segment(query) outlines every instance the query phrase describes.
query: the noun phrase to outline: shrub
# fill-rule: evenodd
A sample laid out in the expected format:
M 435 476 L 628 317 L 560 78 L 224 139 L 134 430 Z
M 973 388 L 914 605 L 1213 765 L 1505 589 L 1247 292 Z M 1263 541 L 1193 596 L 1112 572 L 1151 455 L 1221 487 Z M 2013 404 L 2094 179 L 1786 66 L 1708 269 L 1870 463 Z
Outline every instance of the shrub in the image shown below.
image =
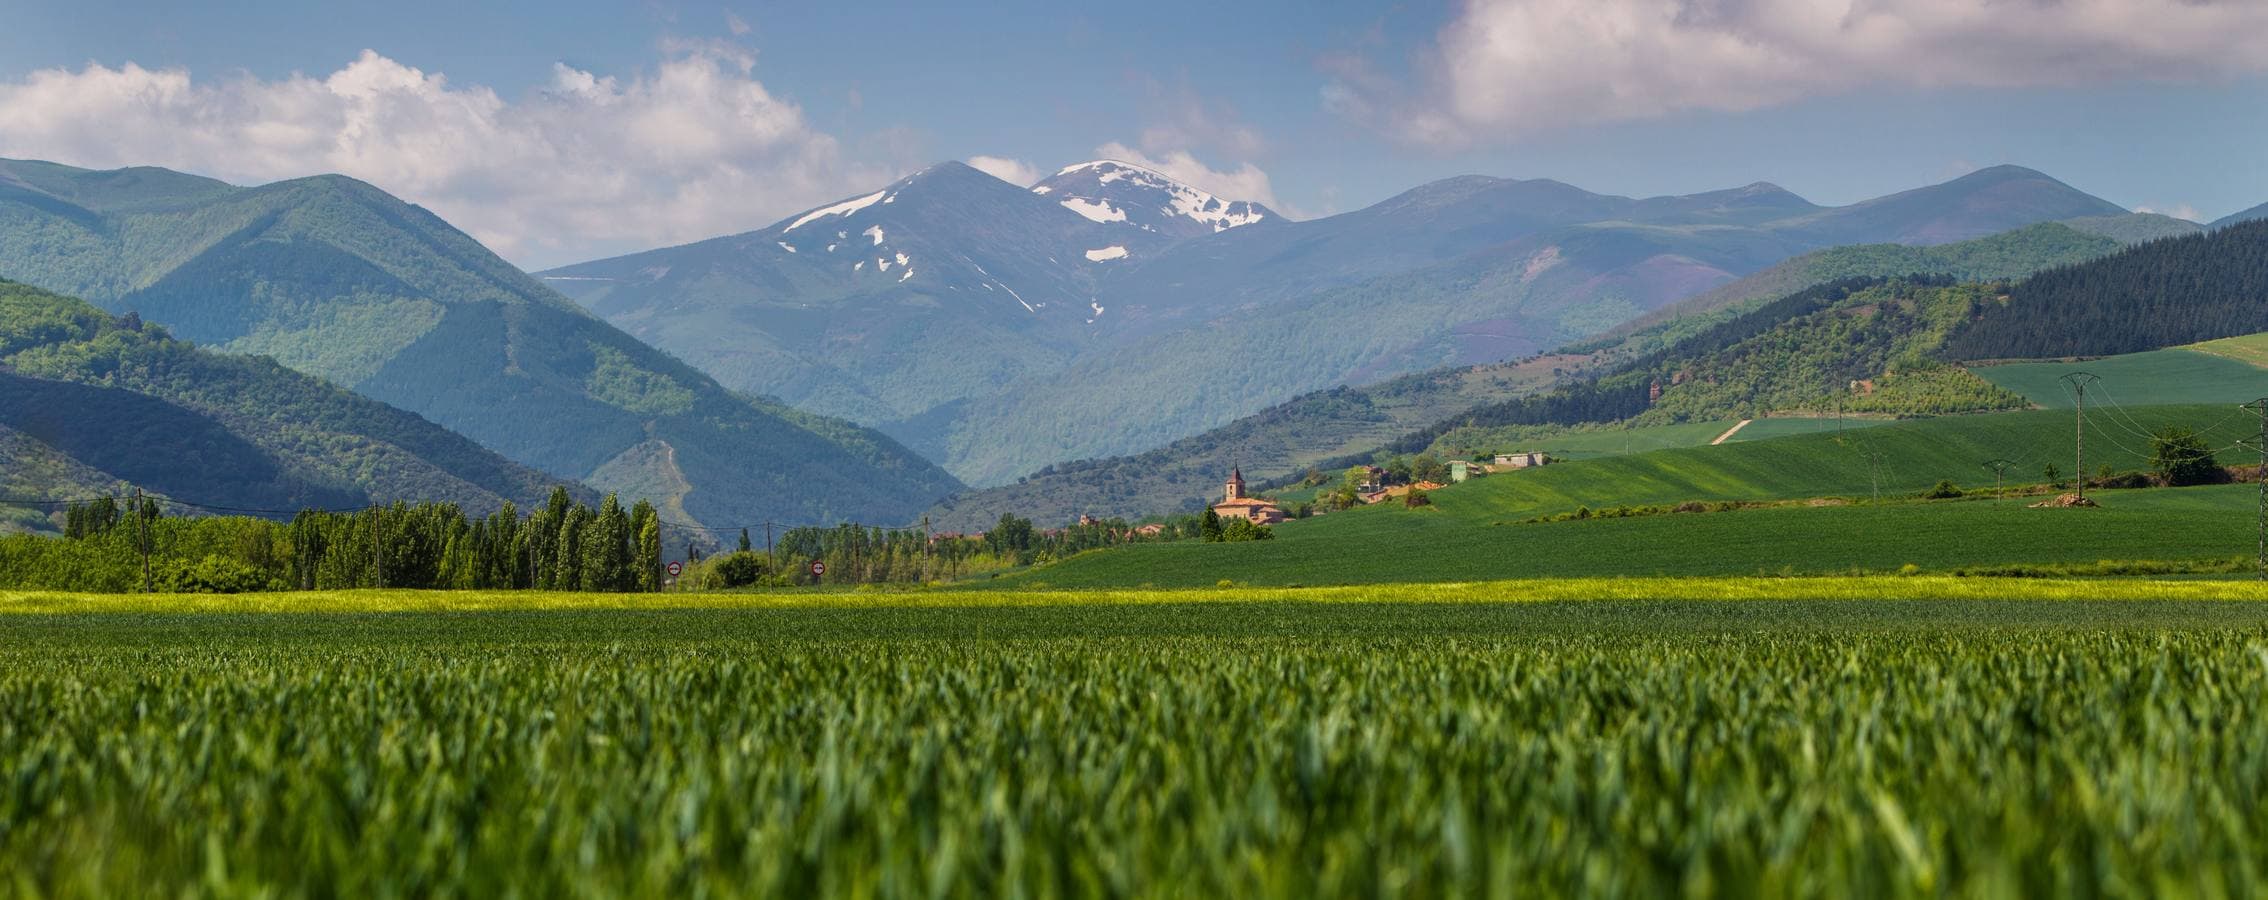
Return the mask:
M 1948 478 L 1940 481 L 1921 495 L 1924 499 L 1952 499 L 1964 496 L 1964 491 Z
M 196 563 L 174 560 L 164 561 L 153 575 L 154 586 L 163 592 L 182 593 L 233 594 L 268 590 L 280 588 L 260 569 L 238 560 L 217 555 L 207 555 Z
M 1247 519 L 1237 518 L 1226 519 L 1221 531 L 1220 542 L 1239 542 L 1271 540 L 1273 536 L 1272 530 L 1264 526 L 1257 525 Z
M 2181 486 L 2214 483 L 2226 476 L 2203 437 L 2190 428 L 2176 426 L 2159 430 L 2152 438 L 2152 469 L 2166 483 L 2173 486 Z
M 761 556 L 752 552 L 735 552 L 719 558 L 712 563 L 713 571 L 722 587 L 730 588 L 745 587 L 758 583 L 764 575 L 764 564 Z

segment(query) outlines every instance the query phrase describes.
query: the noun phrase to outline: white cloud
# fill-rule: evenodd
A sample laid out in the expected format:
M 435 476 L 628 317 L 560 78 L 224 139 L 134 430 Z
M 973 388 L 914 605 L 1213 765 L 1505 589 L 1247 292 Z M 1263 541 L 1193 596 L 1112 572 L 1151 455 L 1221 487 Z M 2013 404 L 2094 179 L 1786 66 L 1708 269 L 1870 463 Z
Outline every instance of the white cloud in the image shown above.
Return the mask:
M 1098 156 L 1142 166 L 1225 199 L 1254 201 L 1296 218 L 1295 214 L 1283 208 L 1276 196 L 1267 173 L 1248 161 L 1230 170 L 1215 170 L 1184 149 L 1155 154 L 1114 142 L 1096 148 Z
M 1356 59 L 1325 59 L 1333 80 L 1322 92 L 1325 107 L 1416 143 L 1448 144 L 1507 139 L 1540 129 L 1656 117 L 1690 111 L 1740 112 L 1872 86 L 1927 88 L 2048 86 L 2131 80 L 2186 80 L 2268 70 L 2268 4 L 2252 0 L 1467 0 L 1421 63 L 1429 77 L 1414 90 L 1395 84 Z
M 752 29 L 748 22 L 736 13 L 728 11 L 725 15 L 728 28 L 731 34 L 737 37 L 749 34 Z
M 1004 157 L 979 155 L 968 158 L 967 164 L 976 169 L 1020 187 L 1028 187 L 1043 179 L 1045 174 L 1028 161 Z
M 798 105 L 773 95 L 753 77 L 754 55 L 726 43 L 670 44 L 658 66 L 620 79 L 556 64 L 548 86 L 512 101 L 481 85 L 461 85 L 370 51 L 326 77 L 196 79 L 186 70 L 90 65 L 80 70 L 46 69 L 0 84 L 0 156 L 42 158 L 91 168 L 158 164 L 248 184 L 329 172 L 357 177 L 433 210 L 517 262 L 537 267 L 752 228 L 896 175 L 846 162 L 837 139 L 812 127 Z
M 2136 213 L 2158 214 L 2199 223 L 2210 221 L 2192 204 L 2179 203 L 2169 205 L 2142 205 L 2134 208 Z

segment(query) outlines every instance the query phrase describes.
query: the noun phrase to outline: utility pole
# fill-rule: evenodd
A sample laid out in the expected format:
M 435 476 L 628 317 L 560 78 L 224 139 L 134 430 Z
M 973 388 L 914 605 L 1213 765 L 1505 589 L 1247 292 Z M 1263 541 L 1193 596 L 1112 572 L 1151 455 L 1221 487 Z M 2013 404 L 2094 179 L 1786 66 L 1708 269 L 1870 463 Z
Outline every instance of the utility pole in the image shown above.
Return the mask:
M 2003 458 L 1997 458 L 1985 462 L 1982 466 L 1994 470 L 1996 478 L 1996 501 L 2001 498 L 2004 492 L 2004 477 L 2007 470 L 2015 465 L 2013 461 Z
M 2256 476 L 2260 486 L 2260 495 L 2258 511 L 2258 546 L 2256 562 L 2256 577 L 2268 582 L 2268 398 L 2263 398 L 2244 405 L 2242 408 L 2255 412 L 2261 417 L 2261 432 L 2257 439 L 2261 453 L 2260 469 Z
M 768 521 L 765 523 L 766 537 L 766 545 L 767 549 L 766 558 L 768 564 L 774 561 L 773 523 Z
M 142 559 L 143 593 L 153 593 L 150 553 L 149 517 L 145 514 L 144 497 L 141 489 L 136 487 L 133 502 L 133 513 L 138 523 L 137 532 Z
M 2075 460 L 2074 483 L 2078 500 L 2084 500 L 2086 475 L 2083 452 L 2084 426 L 2084 403 L 2087 387 L 2100 380 L 2097 376 L 2084 372 L 2073 372 L 2060 378 L 2072 388 L 2075 398 Z

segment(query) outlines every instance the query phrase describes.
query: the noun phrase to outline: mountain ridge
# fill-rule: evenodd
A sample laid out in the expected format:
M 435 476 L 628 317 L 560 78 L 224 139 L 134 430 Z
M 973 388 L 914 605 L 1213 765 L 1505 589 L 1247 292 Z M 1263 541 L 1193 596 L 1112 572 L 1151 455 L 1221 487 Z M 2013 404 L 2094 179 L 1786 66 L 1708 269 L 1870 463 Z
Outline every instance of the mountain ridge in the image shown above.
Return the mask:
M 1421 185 L 1363 209 L 1320 219 L 1273 221 L 1198 233 L 1089 260 L 1079 248 L 1024 253 L 1027 265 L 1056 275 L 1017 299 L 1053 305 L 1054 320 L 980 327 L 933 296 L 905 290 L 837 310 L 824 330 L 801 325 L 794 286 L 718 276 L 730 261 L 702 260 L 689 275 L 664 251 L 607 261 L 614 273 L 573 266 L 541 274 L 574 278 L 655 270 L 678 282 L 632 297 L 586 282 L 562 287 L 605 317 L 720 374 L 724 381 L 874 425 L 977 485 L 998 484 L 1048 463 L 1154 447 L 1330 384 L 1521 355 L 1595 333 L 1818 247 L 1859 239 L 1934 244 L 2042 220 L 2123 214 L 2117 207 L 2028 168 L 2001 165 L 1946 182 L 1842 207 L 1821 207 L 1768 182 L 1681 196 L 1636 199 L 1593 193 L 1557 180 L 1459 176 Z M 847 216 L 879 215 L 886 197 L 867 193 L 827 206 L 856 206 Z M 1427 323 L 1412 331 L 1402 319 L 1412 290 L 1425 296 Z M 1158 234 L 1115 221 L 1085 223 L 1119 230 L 1088 235 Z M 1081 175 L 1113 166 L 1086 162 L 1063 171 Z

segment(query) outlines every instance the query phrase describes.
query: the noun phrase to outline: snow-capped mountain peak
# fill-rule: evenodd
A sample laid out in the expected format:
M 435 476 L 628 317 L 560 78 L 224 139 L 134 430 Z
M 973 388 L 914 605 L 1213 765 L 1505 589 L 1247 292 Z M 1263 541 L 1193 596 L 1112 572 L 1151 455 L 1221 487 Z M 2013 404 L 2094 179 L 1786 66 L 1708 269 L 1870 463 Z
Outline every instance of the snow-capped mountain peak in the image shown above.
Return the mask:
M 1226 200 L 1145 167 L 1113 160 L 1097 160 L 1069 166 L 1031 188 L 1032 192 L 1053 199 L 1065 208 L 1099 223 L 1125 225 L 1177 239 L 1222 231 L 1280 218 L 1276 213 L 1254 202 Z

